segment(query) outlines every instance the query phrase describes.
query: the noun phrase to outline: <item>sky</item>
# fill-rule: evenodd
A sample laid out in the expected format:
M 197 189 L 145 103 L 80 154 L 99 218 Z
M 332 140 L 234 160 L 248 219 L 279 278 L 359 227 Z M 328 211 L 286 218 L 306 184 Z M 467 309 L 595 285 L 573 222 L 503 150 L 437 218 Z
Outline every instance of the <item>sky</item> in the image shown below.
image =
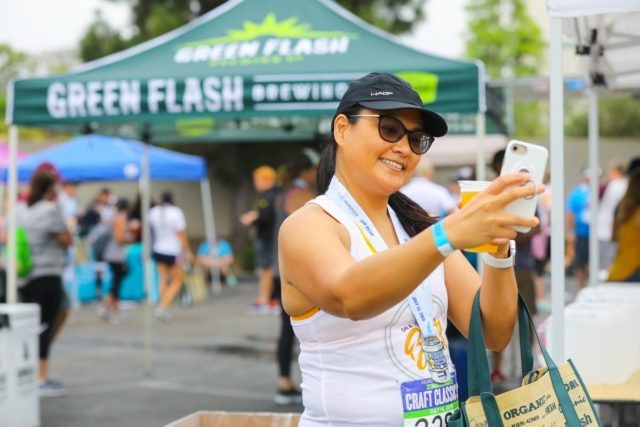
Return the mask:
M 0 0 L 0 43 L 8 43 L 12 48 L 34 54 L 65 49 L 74 49 L 87 28 L 93 20 L 94 10 L 100 9 L 104 18 L 114 27 L 121 30 L 125 29 L 130 21 L 129 9 L 126 2 L 110 2 L 103 0 Z M 427 20 L 416 28 L 413 34 L 400 37 L 408 44 L 431 53 L 452 57 L 461 57 L 465 48 L 462 36 L 465 26 L 463 0 L 428 0 L 426 7 Z

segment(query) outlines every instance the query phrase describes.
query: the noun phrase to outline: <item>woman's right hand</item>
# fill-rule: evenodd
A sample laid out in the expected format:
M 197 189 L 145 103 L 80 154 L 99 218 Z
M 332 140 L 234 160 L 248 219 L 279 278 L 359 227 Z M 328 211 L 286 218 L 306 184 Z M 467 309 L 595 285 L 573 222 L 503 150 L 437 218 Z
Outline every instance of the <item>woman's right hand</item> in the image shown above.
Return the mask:
M 486 244 L 503 245 L 510 240 L 515 238 L 517 233 L 513 228 L 514 226 L 535 227 L 539 221 L 535 216 L 527 217 L 513 215 L 505 210 L 508 204 L 520 198 L 534 195 L 536 191 L 535 186 L 527 183 L 530 179 L 529 174 L 523 173 L 511 173 L 495 179 L 488 188 L 471 199 L 460 211 L 448 216 L 444 220 L 444 228 L 450 242 L 455 248 L 462 249 L 474 247 Z M 544 192 L 544 184 L 537 187 L 537 194 Z

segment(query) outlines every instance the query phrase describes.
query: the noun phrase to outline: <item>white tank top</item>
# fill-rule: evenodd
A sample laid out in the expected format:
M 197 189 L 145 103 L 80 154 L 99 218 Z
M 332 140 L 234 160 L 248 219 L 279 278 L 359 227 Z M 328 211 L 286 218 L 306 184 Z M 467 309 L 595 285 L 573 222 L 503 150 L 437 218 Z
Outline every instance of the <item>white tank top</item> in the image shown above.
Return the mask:
M 337 317 L 320 310 L 304 320 L 292 320 L 293 329 L 300 342 L 299 364 L 302 372 L 302 390 L 305 410 L 301 418 L 300 427 L 330 426 L 342 426 L 395 427 L 403 425 L 403 398 L 400 391 L 402 383 L 429 378 L 429 372 L 421 345 L 421 332 L 406 300 L 372 318 L 358 321 Z M 444 269 L 441 263 L 426 280 L 432 294 L 434 324 L 444 345 L 451 373 L 454 369 L 449 356 L 446 334 L 448 298 L 444 280 Z M 328 196 L 322 195 L 309 202 L 318 205 L 347 229 L 351 240 L 350 253 L 356 261 L 373 255 L 353 219 L 346 214 Z M 406 234 L 405 230 L 395 230 L 399 235 Z

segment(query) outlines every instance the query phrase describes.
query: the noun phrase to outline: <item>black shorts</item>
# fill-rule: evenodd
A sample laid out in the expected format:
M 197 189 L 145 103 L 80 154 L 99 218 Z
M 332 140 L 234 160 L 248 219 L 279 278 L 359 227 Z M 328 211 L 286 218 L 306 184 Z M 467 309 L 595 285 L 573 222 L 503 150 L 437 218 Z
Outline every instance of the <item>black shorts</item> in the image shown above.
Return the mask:
M 152 255 L 152 259 L 157 262 L 155 263 L 162 264 L 163 264 L 169 267 L 171 267 L 175 265 L 177 260 L 177 256 L 173 255 L 160 254 L 160 253 L 153 252 Z
M 581 268 L 585 266 L 589 263 L 589 236 L 579 236 L 576 238 L 575 249 L 575 258 L 573 264 L 573 268 Z
M 275 250 L 275 244 L 273 240 L 264 240 L 258 239 L 256 242 L 256 264 L 257 268 L 262 269 L 272 268 L 274 262 Z

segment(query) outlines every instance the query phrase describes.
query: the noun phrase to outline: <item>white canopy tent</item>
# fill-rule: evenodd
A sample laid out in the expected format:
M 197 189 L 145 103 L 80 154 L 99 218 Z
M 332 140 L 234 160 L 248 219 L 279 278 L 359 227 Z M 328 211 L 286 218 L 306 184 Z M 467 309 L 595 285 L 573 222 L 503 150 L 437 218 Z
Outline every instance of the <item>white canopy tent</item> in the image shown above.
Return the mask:
M 591 175 L 590 218 L 596 218 L 598 206 L 598 88 L 619 91 L 640 90 L 640 0 L 546 0 L 551 23 L 550 48 L 550 125 L 551 171 L 553 182 L 553 206 L 564 206 L 564 136 L 562 42 L 563 32 L 576 44 L 576 53 L 586 57 L 585 70 L 589 78 L 589 167 Z M 552 353 L 557 360 L 564 360 L 564 307 L 565 279 L 564 256 L 551 256 L 552 305 Z M 551 255 L 564 254 L 564 209 L 553 209 L 551 223 L 552 229 Z M 590 236 L 589 249 L 591 262 L 589 266 L 590 286 L 598 281 L 598 245 L 596 233 L 592 232 Z

